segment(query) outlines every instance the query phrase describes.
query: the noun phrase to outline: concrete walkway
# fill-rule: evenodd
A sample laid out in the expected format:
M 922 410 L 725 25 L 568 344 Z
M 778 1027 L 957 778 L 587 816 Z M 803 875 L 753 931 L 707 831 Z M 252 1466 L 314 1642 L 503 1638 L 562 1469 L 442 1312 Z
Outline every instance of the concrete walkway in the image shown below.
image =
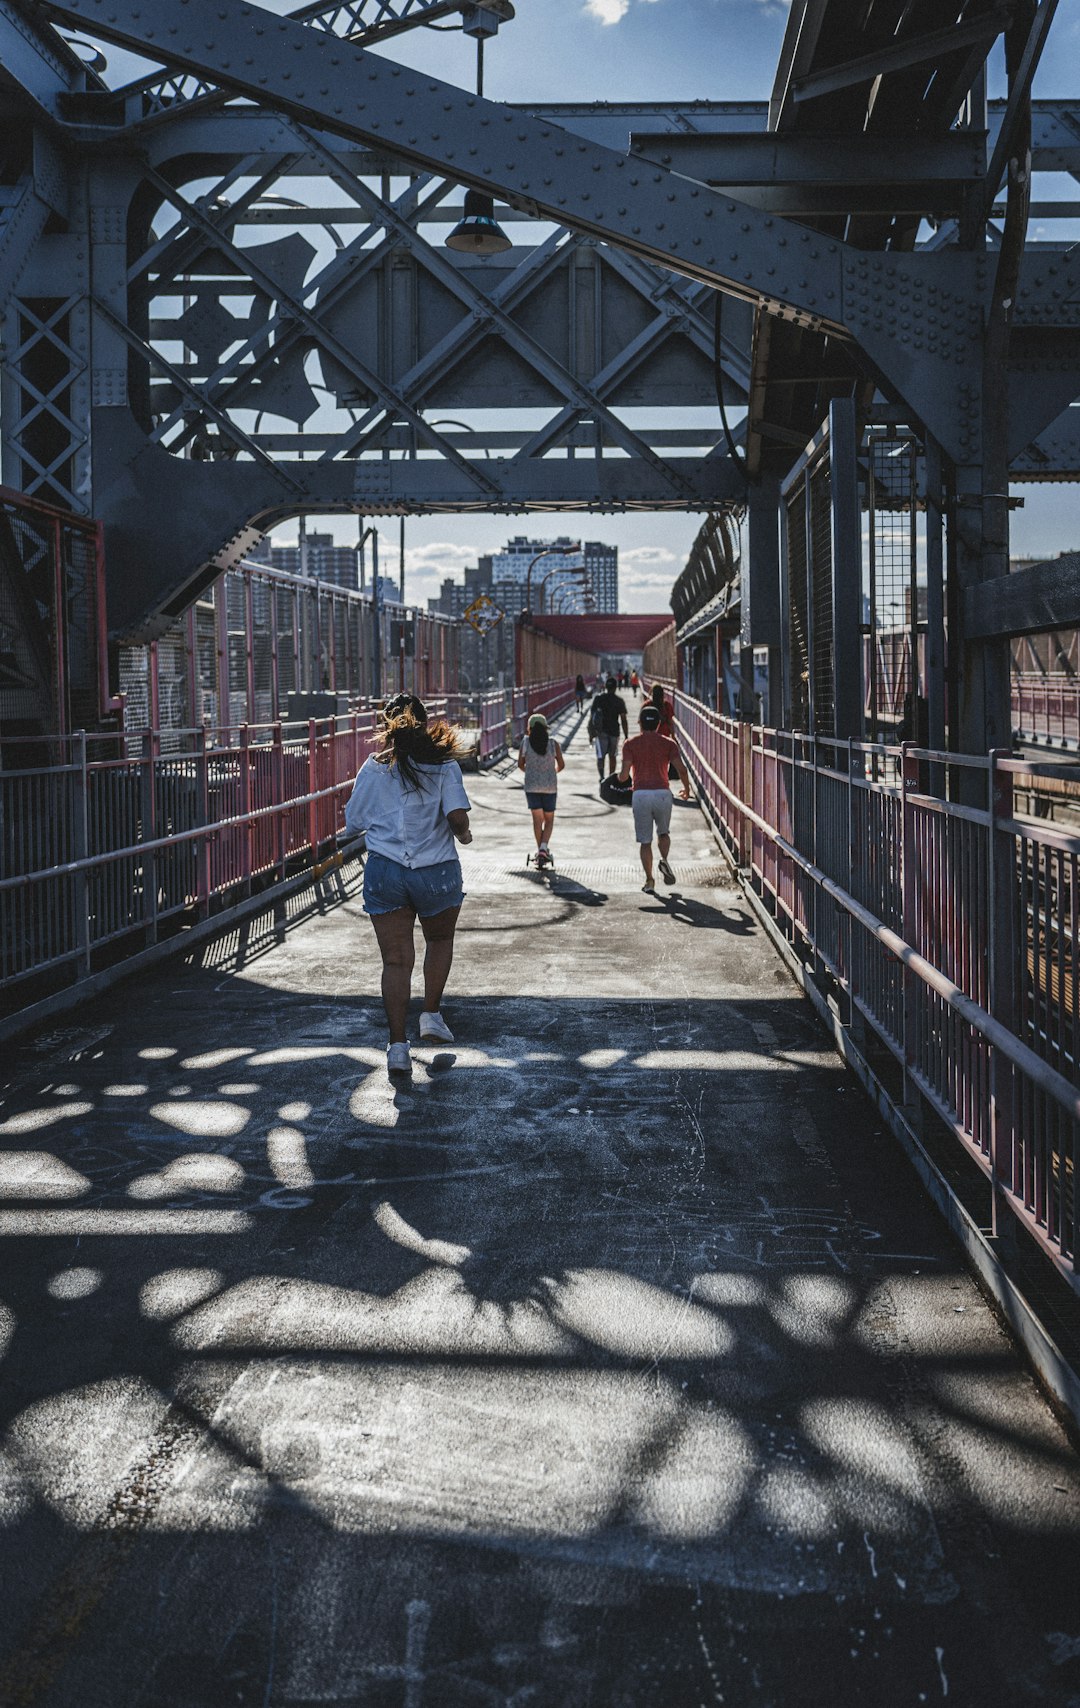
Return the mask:
M 0 1132 L 3 1390 L 0 1702 L 84 1708 L 347 1704 L 351 1708 L 621 1708 L 1080 1705 L 1080 1480 L 1076 1457 L 872 1110 L 839 1065 L 725 872 L 696 807 L 675 812 L 676 890 L 643 896 L 628 812 L 601 804 L 587 741 L 573 718 L 550 878 L 523 870 L 531 830 L 515 771 L 471 780 L 476 838 L 447 1010 L 458 1044 L 418 1050 L 411 1086 L 386 1082 L 376 954 L 353 875 L 293 909 L 288 935 L 272 920 L 127 985 L 9 1053 Z

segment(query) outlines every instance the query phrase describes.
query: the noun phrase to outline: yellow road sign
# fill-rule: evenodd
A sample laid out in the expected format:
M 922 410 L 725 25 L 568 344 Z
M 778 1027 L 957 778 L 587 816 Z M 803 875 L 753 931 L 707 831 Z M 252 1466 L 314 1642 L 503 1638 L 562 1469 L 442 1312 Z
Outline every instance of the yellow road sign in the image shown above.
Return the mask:
M 485 635 L 495 628 L 503 620 L 505 613 L 488 595 L 481 593 L 463 613 L 464 618 L 480 635 Z

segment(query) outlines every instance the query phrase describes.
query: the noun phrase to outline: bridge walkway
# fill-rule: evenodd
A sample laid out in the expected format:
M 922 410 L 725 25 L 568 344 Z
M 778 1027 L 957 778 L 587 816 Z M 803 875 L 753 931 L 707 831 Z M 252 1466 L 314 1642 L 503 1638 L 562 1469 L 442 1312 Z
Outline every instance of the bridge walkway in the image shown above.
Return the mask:
M 1080 1702 L 1080 1475 L 1076 1455 L 875 1112 L 839 1064 L 724 868 L 696 807 L 675 811 L 676 887 L 642 894 L 628 812 L 603 806 L 582 725 L 571 716 L 551 877 L 524 870 L 528 816 L 510 765 L 471 781 L 476 836 L 447 1011 L 458 1042 L 417 1052 L 411 1085 L 387 1083 L 375 948 L 351 868 L 294 909 L 293 929 L 269 918 L 123 986 L 10 1052 L 0 1130 L 4 1316 L 0 1701 L 57 1708 L 344 1704 L 426 1708 L 700 1708 L 700 1704 L 1052 1706 Z

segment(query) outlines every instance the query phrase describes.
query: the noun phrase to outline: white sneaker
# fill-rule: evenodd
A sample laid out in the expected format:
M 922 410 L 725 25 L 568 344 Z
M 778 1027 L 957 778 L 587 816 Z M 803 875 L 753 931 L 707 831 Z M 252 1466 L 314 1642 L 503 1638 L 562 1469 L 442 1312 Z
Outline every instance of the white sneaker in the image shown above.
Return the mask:
M 450 1043 L 454 1041 L 454 1035 L 440 1012 L 423 1011 L 420 1016 L 419 1023 L 420 1039 Z
M 410 1049 L 407 1042 L 389 1043 L 387 1050 L 387 1072 L 392 1075 L 396 1073 L 407 1074 L 412 1072 Z

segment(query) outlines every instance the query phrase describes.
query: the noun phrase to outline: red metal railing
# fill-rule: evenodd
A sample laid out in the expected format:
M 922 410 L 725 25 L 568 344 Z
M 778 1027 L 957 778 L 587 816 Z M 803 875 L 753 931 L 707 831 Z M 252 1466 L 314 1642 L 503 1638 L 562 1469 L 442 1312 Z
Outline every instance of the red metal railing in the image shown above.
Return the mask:
M 897 1096 L 914 1108 L 928 1108 L 954 1133 L 990 1180 L 995 1229 L 1007 1207 L 1076 1287 L 1079 1208 L 1076 1185 L 1080 1146 L 1080 834 L 1020 814 L 1013 797 L 1039 779 L 1052 780 L 1080 801 L 1080 767 L 1037 763 L 1000 754 L 979 758 L 829 740 L 732 722 L 680 693 L 676 698 L 679 737 L 706 807 L 748 883 L 803 959 L 833 984 L 852 1027 L 869 1026 L 895 1063 Z
M 68 968 L 77 978 L 92 972 L 98 952 L 128 938 L 131 953 L 156 940 L 163 924 L 207 916 L 214 905 L 237 900 L 261 885 L 316 864 L 333 852 L 344 799 L 374 740 L 375 714 L 370 710 L 343 718 L 304 725 L 245 726 L 212 745 L 204 728 L 185 732 L 183 742 L 162 754 L 157 732 L 147 732 L 140 742 L 78 735 L 62 740 L 63 764 L 0 771 L 0 982 L 9 992 L 32 977 Z
M 1012 689 L 1012 718 L 1014 731 L 1022 740 L 1075 749 L 1080 747 L 1080 679 L 1068 676 L 1042 677 L 1014 675 Z
M 567 677 L 534 683 L 513 690 L 511 705 L 511 744 L 516 747 L 523 741 L 530 716 L 538 712 L 551 719 L 575 701 L 575 677 Z

